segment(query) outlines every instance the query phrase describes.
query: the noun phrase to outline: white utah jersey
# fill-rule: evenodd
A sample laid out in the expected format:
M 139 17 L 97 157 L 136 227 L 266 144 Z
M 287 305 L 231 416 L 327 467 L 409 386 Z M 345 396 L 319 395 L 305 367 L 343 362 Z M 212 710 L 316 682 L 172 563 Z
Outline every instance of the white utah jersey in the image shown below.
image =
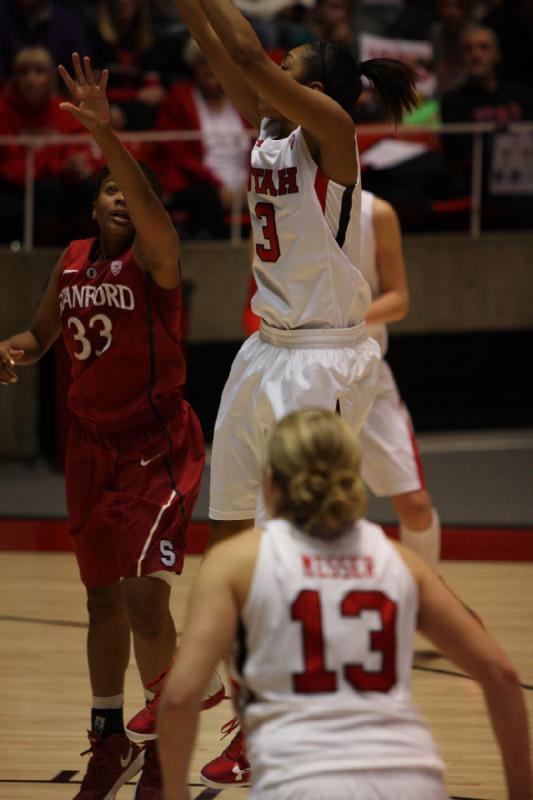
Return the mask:
M 235 673 L 242 686 L 238 701 L 257 792 L 290 781 L 327 773 L 356 773 L 361 770 L 422 769 L 441 775 L 443 767 L 429 732 L 412 703 L 410 690 L 413 640 L 418 609 L 417 585 L 401 557 L 379 527 L 365 520 L 357 522 L 339 539 L 331 543 L 305 536 L 285 520 L 268 521 L 262 536 L 250 592 L 241 614 L 241 628 L 234 660 Z
M 371 290 L 372 299 L 379 297 L 381 292 L 377 261 L 377 251 L 373 221 L 373 213 L 374 195 L 368 191 L 362 190 L 361 195 L 361 250 L 360 269 Z M 385 324 L 368 325 L 368 334 L 377 341 L 380 346 L 382 355 L 386 353 L 388 342 L 388 332 Z
M 300 126 L 286 138 L 273 138 L 275 121 L 263 120 L 259 137 L 252 151 L 249 202 L 255 246 L 253 268 L 257 289 L 252 301 L 252 311 L 271 326 L 284 329 L 311 328 L 319 329 L 352 327 L 363 321 L 370 301 L 370 291 L 358 268 L 360 255 L 360 178 L 354 186 L 344 187 L 327 178 L 316 165 L 309 151 Z

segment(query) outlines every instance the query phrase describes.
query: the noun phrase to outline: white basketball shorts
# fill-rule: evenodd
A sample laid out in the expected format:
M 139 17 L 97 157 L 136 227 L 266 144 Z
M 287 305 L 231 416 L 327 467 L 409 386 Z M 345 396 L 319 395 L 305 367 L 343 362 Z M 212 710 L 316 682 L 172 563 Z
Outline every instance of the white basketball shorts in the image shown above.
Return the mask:
M 380 372 L 377 393 L 372 407 L 359 434 L 359 440 L 362 457 L 362 477 L 374 495 L 388 497 L 425 488 L 421 462 L 409 412 L 403 403 L 391 370 L 386 361 L 380 363 Z
M 376 392 L 381 358 L 378 344 L 368 336 L 365 323 L 349 329 L 313 330 L 276 330 L 262 323 L 261 330 L 247 339 L 234 360 L 221 400 L 215 427 L 211 461 L 210 518 L 218 520 L 266 519 L 260 486 L 269 435 L 275 423 L 290 412 L 307 407 L 321 407 L 335 411 L 339 406 L 342 417 L 357 431 L 361 428 Z
M 362 770 L 358 773 L 346 774 L 341 773 L 314 775 L 306 779 L 290 780 L 271 789 L 255 790 L 252 784 L 248 800 L 450 800 L 440 777 L 430 771 L 398 770 Z

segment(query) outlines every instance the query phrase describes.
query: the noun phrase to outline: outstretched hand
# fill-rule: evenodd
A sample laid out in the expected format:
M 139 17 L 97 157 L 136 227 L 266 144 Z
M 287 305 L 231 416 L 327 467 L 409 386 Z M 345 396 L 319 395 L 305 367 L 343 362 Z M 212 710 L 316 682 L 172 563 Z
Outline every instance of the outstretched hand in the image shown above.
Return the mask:
M 11 367 L 17 366 L 15 362 L 21 360 L 24 356 L 24 351 L 22 350 L 13 348 L 4 342 L 0 344 L 0 385 L 6 385 L 10 383 L 16 383 L 18 380 L 18 376 Z
M 103 70 L 98 81 L 96 81 L 89 56 L 84 57 L 82 62 L 79 54 L 75 52 L 72 56 L 73 69 L 75 76 L 75 81 L 63 65 L 59 65 L 58 70 L 72 97 L 73 102 L 61 102 L 60 108 L 73 114 L 88 130 L 92 131 L 99 126 L 109 122 L 110 112 L 106 91 L 109 74 L 107 69 Z

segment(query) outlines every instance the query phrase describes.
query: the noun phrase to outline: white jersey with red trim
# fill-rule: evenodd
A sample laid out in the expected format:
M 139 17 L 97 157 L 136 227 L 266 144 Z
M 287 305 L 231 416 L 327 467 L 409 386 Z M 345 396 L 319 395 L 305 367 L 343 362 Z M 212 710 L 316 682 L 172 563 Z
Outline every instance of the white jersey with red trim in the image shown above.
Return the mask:
M 328 542 L 304 535 L 285 520 L 269 520 L 263 532 L 250 591 L 241 614 L 241 628 L 233 665 L 243 690 L 237 694 L 256 791 L 316 775 L 357 773 L 362 770 L 424 770 L 440 776 L 443 767 L 430 733 L 411 701 L 411 678 L 413 643 L 418 607 L 417 586 L 408 568 L 380 527 L 365 520 L 358 521 L 338 540 Z
M 373 214 L 374 194 L 362 189 L 361 196 L 361 256 L 359 264 L 360 271 L 370 287 L 372 299 L 380 296 L 381 290 L 376 256 L 377 252 L 373 220 Z M 379 343 L 382 355 L 386 353 L 388 342 L 388 334 L 386 325 L 382 324 L 368 325 L 368 334 Z
M 252 300 L 252 311 L 275 328 L 348 328 L 356 325 L 364 319 L 370 300 L 370 290 L 359 270 L 361 186 L 359 178 L 354 186 L 345 187 L 327 178 L 316 165 L 309 151 L 300 126 L 286 138 L 274 138 L 276 120 L 263 120 L 259 137 L 252 151 L 249 201 L 255 248 L 253 267 L 257 290 Z

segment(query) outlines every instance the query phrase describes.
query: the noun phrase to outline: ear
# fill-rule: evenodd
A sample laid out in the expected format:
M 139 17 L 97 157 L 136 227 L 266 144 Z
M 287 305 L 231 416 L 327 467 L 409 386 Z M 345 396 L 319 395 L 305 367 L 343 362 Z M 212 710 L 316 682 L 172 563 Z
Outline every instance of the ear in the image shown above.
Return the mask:
M 324 94 L 324 87 L 321 81 L 312 81 L 312 82 L 308 84 L 308 87 L 312 89 L 312 90 L 319 91 Z
M 92 215 L 91 213 L 92 220 L 96 222 L 96 204 L 97 203 L 93 202 L 92 211 Z

